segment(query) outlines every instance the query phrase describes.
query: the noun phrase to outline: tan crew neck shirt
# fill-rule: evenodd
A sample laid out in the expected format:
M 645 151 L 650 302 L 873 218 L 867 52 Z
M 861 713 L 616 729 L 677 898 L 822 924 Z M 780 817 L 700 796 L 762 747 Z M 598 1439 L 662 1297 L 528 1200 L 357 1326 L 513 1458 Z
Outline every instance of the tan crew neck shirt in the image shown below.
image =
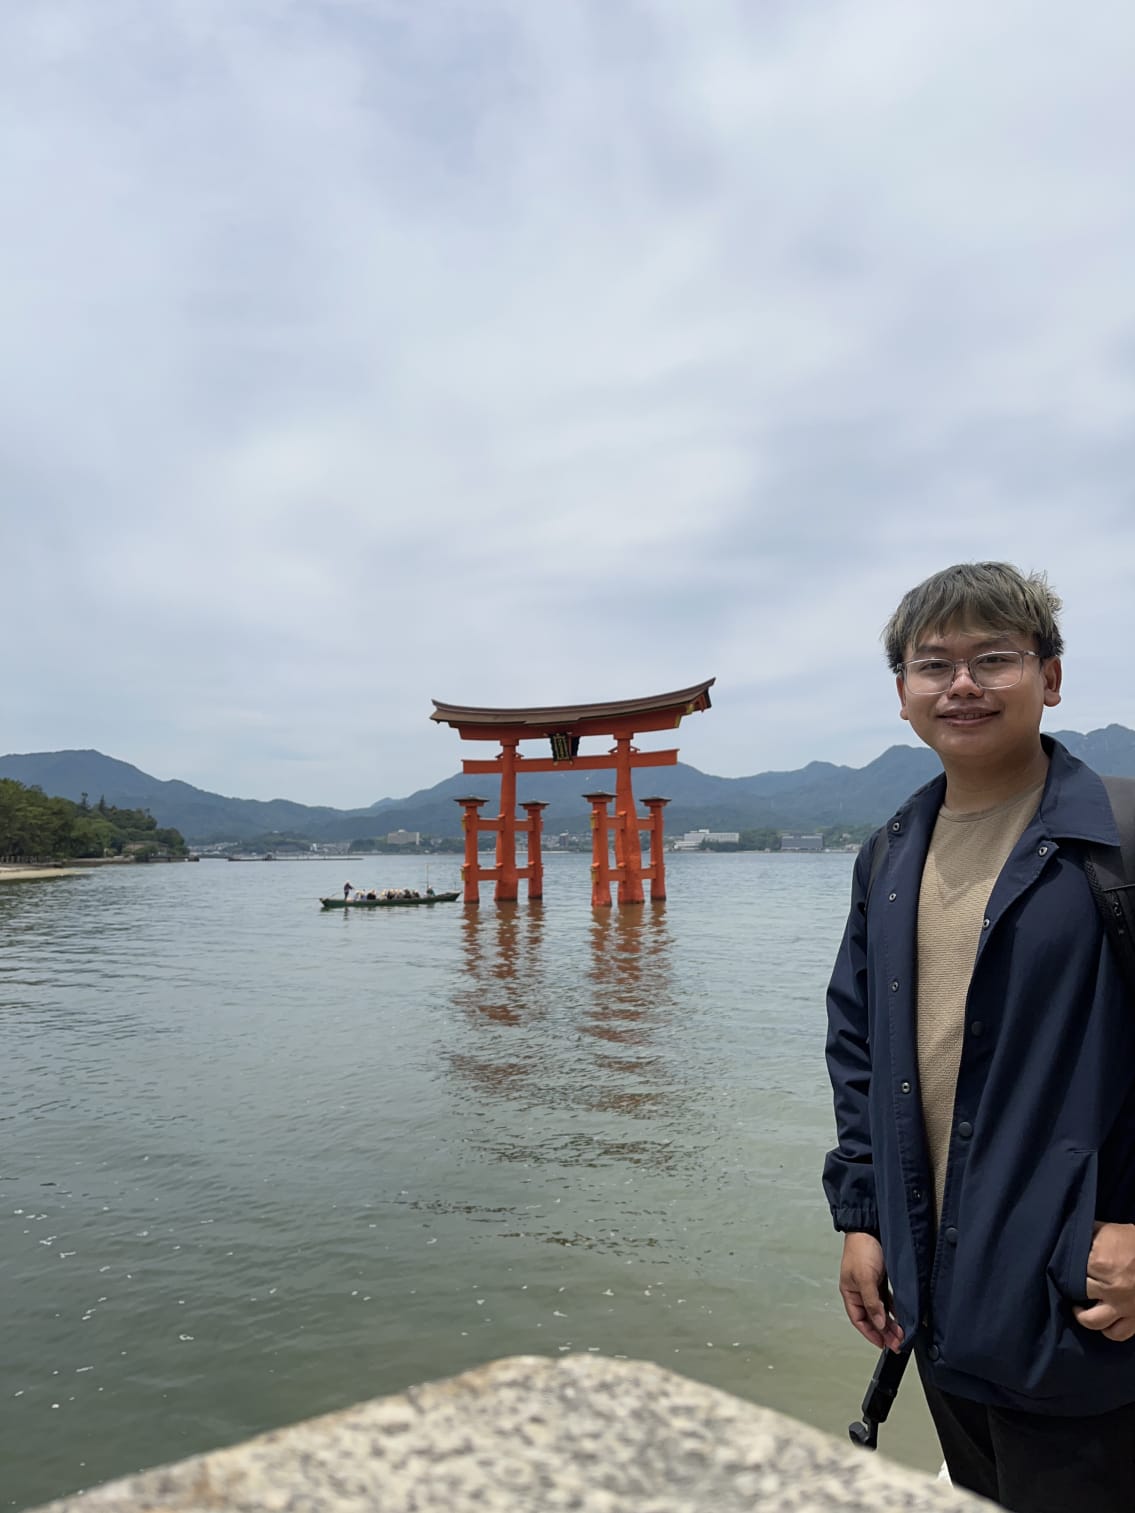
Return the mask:
M 917 1048 L 922 1110 L 934 1176 L 936 1215 L 941 1211 L 957 1081 L 965 1030 L 965 1007 L 989 897 L 1006 860 L 1037 809 L 1044 782 L 988 810 L 965 814 L 940 809 L 922 875 L 918 912 Z

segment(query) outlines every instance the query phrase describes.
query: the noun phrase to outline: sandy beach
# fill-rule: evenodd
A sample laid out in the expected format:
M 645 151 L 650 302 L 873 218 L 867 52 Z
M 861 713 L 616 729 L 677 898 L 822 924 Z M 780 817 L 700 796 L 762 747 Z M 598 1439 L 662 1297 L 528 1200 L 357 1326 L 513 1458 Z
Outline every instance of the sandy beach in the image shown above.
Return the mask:
M 83 875 L 83 869 L 59 867 L 27 866 L 0 863 L 0 882 L 34 881 Z

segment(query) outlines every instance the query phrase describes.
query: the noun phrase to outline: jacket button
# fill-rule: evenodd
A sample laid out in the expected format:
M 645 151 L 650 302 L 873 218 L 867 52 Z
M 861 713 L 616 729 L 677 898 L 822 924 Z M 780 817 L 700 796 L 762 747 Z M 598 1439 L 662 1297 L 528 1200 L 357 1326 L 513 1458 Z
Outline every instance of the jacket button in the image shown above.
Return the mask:
M 1047 855 L 1049 849 L 1048 845 L 1042 845 L 1038 847 L 1038 854 L 1041 858 Z
M 939 1347 L 936 1345 L 931 1345 L 928 1350 L 928 1357 L 932 1362 L 936 1362 L 940 1359 L 941 1353 Z
M 898 993 L 900 985 L 898 979 L 891 981 L 890 990 L 893 993 Z
M 970 1024 L 970 1034 L 975 1037 L 980 1037 L 984 1031 L 983 1022 L 976 1020 Z
M 894 902 L 897 897 L 897 892 L 891 892 L 888 896 L 889 901 Z
M 911 1197 L 916 1202 L 921 1201 L 923 1194 L 920 1188 L 915 1187 L 911 1191 Z
M 900 1091 L 904 1094 L 908 1094 L 911 1092 L 912 1086 L 910 1082 L 904 1080 L 900 1085 Z
M 951 1226 L 942 1231 L 946 1242 L 952 1245 L 956 1245 L 958 1240 L 958 1232 L 955 1227 Z
M 967 1121 L 962 1121 L 957 1128 L 957 1132 L 960 1138 L 966 1140 L 971 1139 L 973 1132 L 972 1124 Z

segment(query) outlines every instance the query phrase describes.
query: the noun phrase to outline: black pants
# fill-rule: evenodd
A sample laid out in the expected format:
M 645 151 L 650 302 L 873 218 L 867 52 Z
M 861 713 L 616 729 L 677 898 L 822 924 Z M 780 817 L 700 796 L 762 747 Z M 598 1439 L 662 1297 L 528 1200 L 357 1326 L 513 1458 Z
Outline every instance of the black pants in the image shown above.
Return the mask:
M 925 1394 L 953 1483 L 983 1496 L 1015 1513 L 1135 1513 L 1135 1403 L 1098 1416 L 1075 1417 L 1043 1415 L 985 1405 L 939 1391 L 928 1381 L 919 1358 Z

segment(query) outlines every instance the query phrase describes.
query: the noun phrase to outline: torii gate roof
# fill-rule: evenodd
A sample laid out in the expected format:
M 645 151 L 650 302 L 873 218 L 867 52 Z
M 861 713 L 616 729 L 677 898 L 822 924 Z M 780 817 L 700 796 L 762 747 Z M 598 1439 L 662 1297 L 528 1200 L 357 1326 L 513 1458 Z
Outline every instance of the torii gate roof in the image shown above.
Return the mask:
M 616 733 L 616 729 L 640 731 L 674 728 L 685 715 L 711 708 L 709 690 L 716 680 L 711 678 L 691 687 L 643 698 L 587 704 L 525 708 L 483 708 L 448 704 L 435 699 L 431 720 L 458 728 L 465 739 L 493 739 L 507 730 L 523 738 L 534 738 L 555 733 L 580 734 Z

